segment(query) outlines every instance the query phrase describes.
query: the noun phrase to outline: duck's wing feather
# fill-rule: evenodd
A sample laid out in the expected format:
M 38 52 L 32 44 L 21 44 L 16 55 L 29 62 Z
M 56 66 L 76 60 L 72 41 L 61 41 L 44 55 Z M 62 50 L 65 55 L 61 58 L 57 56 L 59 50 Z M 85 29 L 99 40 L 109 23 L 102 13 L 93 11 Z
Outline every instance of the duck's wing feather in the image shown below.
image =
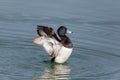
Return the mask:
M 40 36 L 44 36 L 51 37 L 55 34 L 55 30 L 54 32 L 53 28 L 45 26 L 39 25 L 37 25 L 37 34 Z
M 47 37 L 42 36 L 40 37 L 38 37 L 33 39 L 33 43 L 34 43 L 40 46 L 43 46 L 47 53 L 50 55 L 53 53 L 53 43 L 46 38 Z
M 54 54 L 54 52 L 53 43 L 51 42 L 46 42 L 43 46 L 46 52 L 52 57 L 56 56 Z
M 42 36 L 40 37 L 38 37 L 33 39 L 33 43 L 37 44 L 38 45 L 43 46 L 46 51 L 52 58 L 57 56 L 59 54 L 57 54 L 59 51 L 61 46 L 57 40 L 56 39 Z
M 43 46 L 47 52 L 52 58 L 57 56 L 62 46 L 55 38 L 51 38 L 47 37 L 46 39 L 45 37 L 46 41 Z

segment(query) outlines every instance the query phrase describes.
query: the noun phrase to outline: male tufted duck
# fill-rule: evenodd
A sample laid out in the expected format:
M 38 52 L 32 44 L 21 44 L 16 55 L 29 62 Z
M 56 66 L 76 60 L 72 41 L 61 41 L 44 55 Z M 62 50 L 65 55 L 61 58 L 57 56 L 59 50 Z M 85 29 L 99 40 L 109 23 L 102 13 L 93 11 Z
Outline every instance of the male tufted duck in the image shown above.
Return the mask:
M 44 48 L 51 57 L 51 61 L 53 61 L 57 63 L 62 63 L 66 62 L 66 61 L 70 56 L 72 52 L 73 48 L 73 45 L 70 39 L 68 39 L 70 38 L 66 36 L 66 34 L 68 31 L 66 27 L 64 26 L 60 26 L 57 31 L 57 34 L 54 32 L 53 28 L 45 26 L 38 25 L 37 28 L 37 32 L 39 36 L 39 37 L 33 39 L 33 43 L 35 43 L 35 44 L 43 46 Z M 57 35 L 58 34 L 60 38 L 60 40 Z M 70 30 L 69 33 L 71 33 Z

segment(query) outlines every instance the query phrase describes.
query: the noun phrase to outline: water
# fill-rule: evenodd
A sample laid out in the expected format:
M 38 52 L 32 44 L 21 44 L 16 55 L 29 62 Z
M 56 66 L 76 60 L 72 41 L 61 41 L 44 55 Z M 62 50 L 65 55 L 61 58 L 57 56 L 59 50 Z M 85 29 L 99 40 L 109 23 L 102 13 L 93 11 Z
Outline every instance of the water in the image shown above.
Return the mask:
M 82 0 L 52 0 L 54 1 L 46 0 L 11 0 L 13 1 L 7 0 L 1 0 L 0 3 L 0 80 L 59 80 L 114 80 L 120 80 L 120 24 L 120 9 L 119 0 Z M 74 45 L 74 49 L 72 54 L 67 63 L 63 64 L 51 64 L 49 60 L 50 60 L 49 56 L 46 53 L 43 48 L 32 43 L 32 38 L 37 37 L 36 28 L 38 24 L 42 25 L 51 26 L 56 30 L 59 26 L 64 25 L 75 33 L 68 35 L 71 39 Z

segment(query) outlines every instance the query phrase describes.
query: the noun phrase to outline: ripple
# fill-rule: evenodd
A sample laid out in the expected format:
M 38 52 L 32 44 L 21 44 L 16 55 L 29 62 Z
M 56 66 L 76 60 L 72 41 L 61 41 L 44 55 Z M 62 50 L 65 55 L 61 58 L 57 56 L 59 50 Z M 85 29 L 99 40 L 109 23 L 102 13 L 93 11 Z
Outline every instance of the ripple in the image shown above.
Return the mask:
M 68 65 L 55 64 L 54 63 L 51 67 L 47 68 L 46 67 L 43 73 L 43 75 L 34 77 L 34 80 L 43 80 L 47 79 L 54 80 L 52 79 L 59 80 L 57 79 L 64 80 L 70 80 L 70 75 L 69 77 L 70 71 L 70 69 Z
M 104 2 L 99 0 L 99 1 L 77 0 L 71 1 L 73 0 L 67 1 L 69 0 L 61 1 L 63 0 L 58 1 L 54 1 L 54 3 L 50 1 L 46 2 L 47 1 L 38 1 L 30 0 L 33 1 L 28 4 L 28 0 L 24 0 L 14 1 L 5 0 L 0 2 L 0 56 L 0 80 L 31 80 L 33 77 L 33 80 L 49 79 L 52 80 L 58 79 L 63 80 L 119 80 L 120 78 L 120 41 L 120 29 L 119 10 L 119 2 L 114 1 Z M 74 45 L 74 48 L 72 54 L 67 63 L 63 64 L 50 64 L 50 59 L 43 47 L 34 45 L 32 42 L 32 38 L 37 37 L 36 28 L 36 24 L 51 26 L 56 30 L 59 26 L 64 25 L 74 32 L 73 34 L 67 34 L 71 39 Z

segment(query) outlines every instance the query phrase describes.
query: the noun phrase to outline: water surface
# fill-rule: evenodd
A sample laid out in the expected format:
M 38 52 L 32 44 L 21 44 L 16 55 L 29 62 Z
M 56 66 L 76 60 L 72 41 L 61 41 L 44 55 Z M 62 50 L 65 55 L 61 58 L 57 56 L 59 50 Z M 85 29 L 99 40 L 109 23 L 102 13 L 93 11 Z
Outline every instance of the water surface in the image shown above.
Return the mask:
M 26 0 L 11 0 L 13 1 L 5 0 L 1 0 L 0 3 L 0 80 L 59 80 L 57 79 L 64 80 L 119 80 L 120 78 L 120 35 L 120 9 L 119 0 L 82 0 L 55 0 L 51 1 L 47 0 L 30 0 L 32 1 Z M 52 26 L 56 31 L 59 26 L 64 25 L 75 33 L 67 35 L 71 38 L 74 45 L 74 49 L 72 54 L 67 63 L 63 64 L 51 64 L 49 60 L 50 60 L 49 56 L 46 53 L 43 48 L 32 43 L 32 38 L 37 37 L 36 27 L 39 23 L 41 25 Z

